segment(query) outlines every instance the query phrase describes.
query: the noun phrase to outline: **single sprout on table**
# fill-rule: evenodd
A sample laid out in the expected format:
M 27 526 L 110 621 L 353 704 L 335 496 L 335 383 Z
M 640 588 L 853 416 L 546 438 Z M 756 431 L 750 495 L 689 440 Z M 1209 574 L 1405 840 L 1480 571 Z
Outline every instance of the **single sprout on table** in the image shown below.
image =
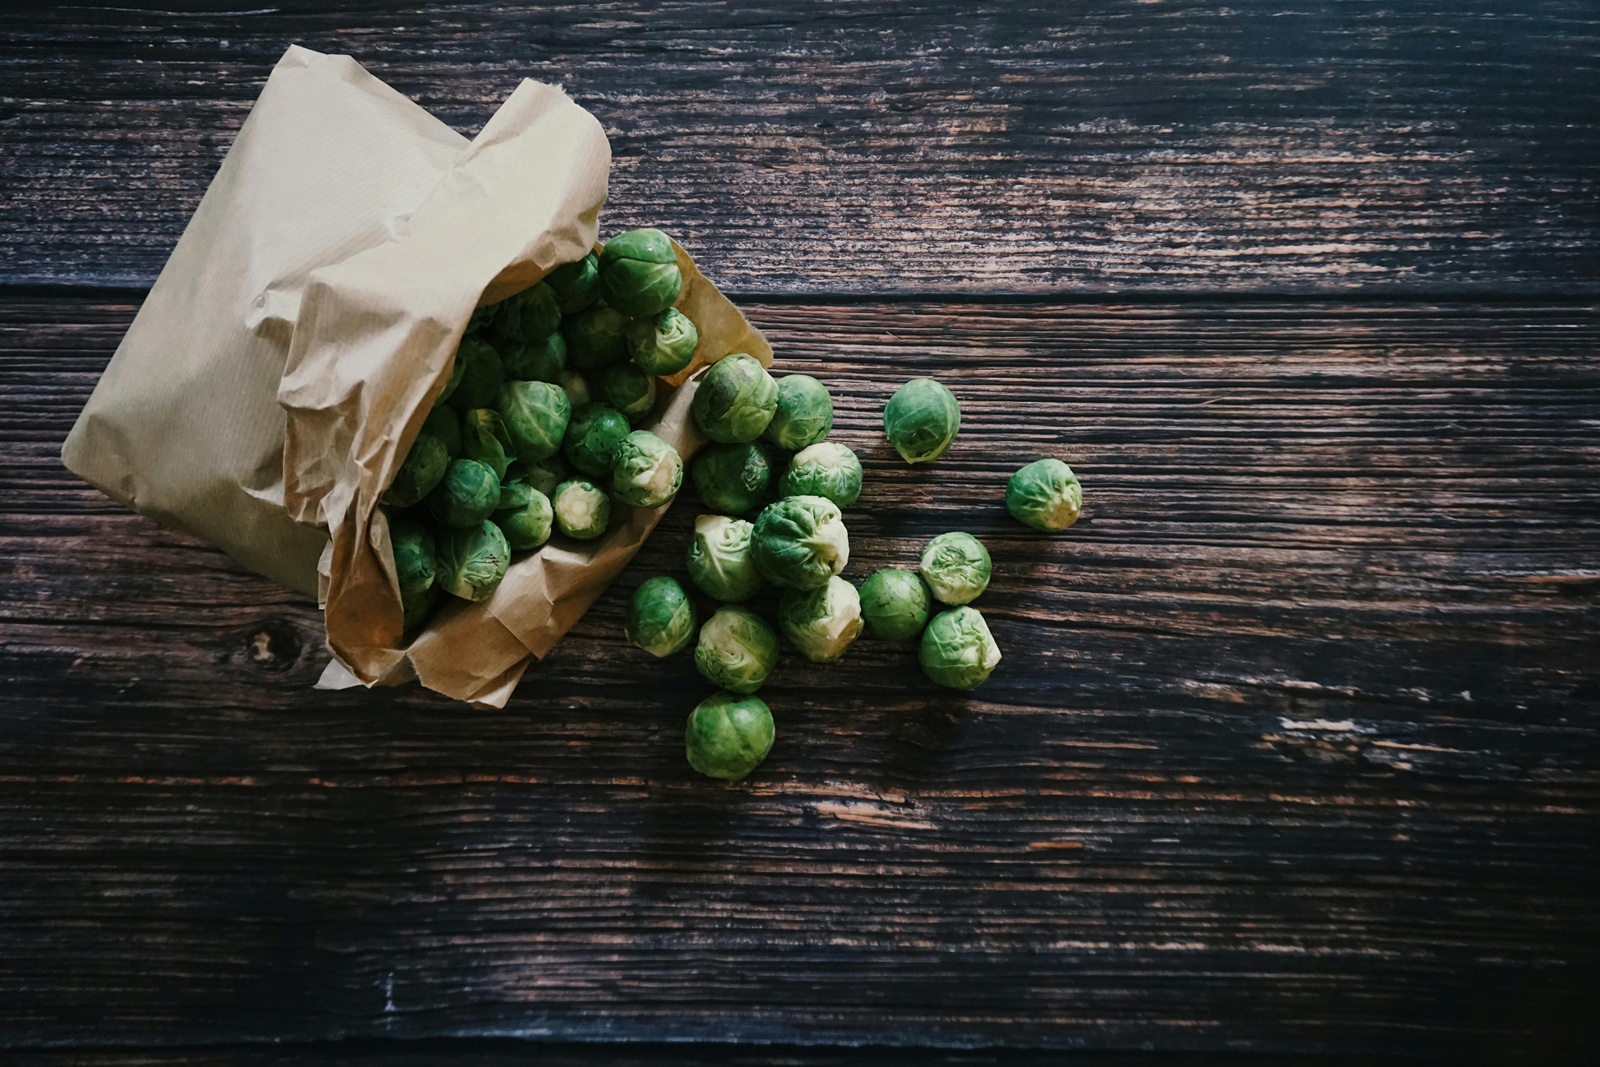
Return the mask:
M 462 423 L 463 444 L 462 456 L 482 463 L 494 470 L 497 478 L 503 479 L 511 458 L 512 444 L 504 423 L 496 410 L 489 408 L 480 408 L 463 412 Z
M 1043 531 L 1057 532 L 1068 528 L 1078 520 L 1082 504 L 1082 487 L 1069 465 L 1057 459 L 1047 458 L 1027 464 L 1012 475 L 1007 485 L 1005 500 L 1008 512 L 1020 522 Z
M 683 473 L 682 461 L 676 449 L 654 433 L 638 429 L 626 435 L 615 452 L 613 472 L 613 490 L 622 502 L 634 507 L 653 508 L 668 503 L 676 494 L 681 484 Z
M 710 440 L 722 443 L 750 442 L 759 437 L 769 424 L 776 409 L 777 385 L 760 362 L 748 354 L 738 353 L 723 357 L 711 366 L 700 380 L 691 406 L 695 423 Z
M 403 629 L 409 631 L 426 618 L 436 599 L 437 549 L 435 536 L 424 523 L 401 516 L 390 521 L 389 531 L 403 613 Z
M 866 630 L 873 637 L 886 640 L 900 641 L 919 636 L 928 620 L 932 598 L 925 584 L 917 574 L 900 568 L 885 568 L 876 572 L 863 583 L 859 592 L 861 611 Z
M 562 333 L 554 332 L 541 339 L 508 345 L 502 358 L 505 373 L 508 379 L 526 381 L 559 382 L 566 368 L 567 358 L 567 345 Z
M 780 630 L 809 661 L 821 663 L 836 660 L 856 638 L 862 629 L 861 603 L 856 589 L 847 580 L 833 576 L 821 587 L 811 590 L 788 590 L 782 595 L 777 616 Z
M 488 599 L 499 585 L 509 565 L 511 549 L 502 531 L 492 521 L 484 521 L 472 527 L 443 530 L 438 534 L 438 586 L 451 595 L 474 602 Z
M 501 301 L 491 326 L 491 331 L 502 349 L 545 338 L 558 329 L 562 314 L 555 294 L 549 285 L 542 281 Z
M 501 529 L 512 550 L 523 551 L 536 549 L 548 541 L 553 525 L 553 507 L 547 495 L 524 484 L 517 503 L 509 507 L 503 507 L 495 512 L 493 520 Z M 502 503 L 506 502 L 503 488 Z
M 634 591 L 625 620 L 625 635 L 634 645 L 656 657 L 665 657 L 685 648 L 695 633 L 696 615 L 693 602 L 679 582 L 669 576 L 658 576 L 646 580 Z
M 752 542 L 754 559 L 758 570 L 765 579 L 783 588 L 814 589 L 826 584 L 828 579 L 840 573 L 848 562 L 849 548 L 848 535 L 838 508 L 832 501 L 816 496 L 796 496 L 783 499 L 765 508 L 755 522 Z
M 742 779 L 757 767 L 769 753 L 775 737 L 775 729 L 770 710 L 765 702 L 754 696 L 740 696 L 726 691 L 715 694 L 697 706 L 690 715 L 685 732 L 686 757 L 692 768 L 701 774 L 730 781 Z
M 610 306 L 633 318 L 639 319 L 651 317 L 672 306 L 681 292 L 682 278 L 675 251 L 669 238 L 658 229 L 644 228 L 625 232 L 605 244 L 599 259 L 599 288 L 601 298 Z
M 618 449 L 631 430 L 628 420 L 617 410 L 603 403 L 592 402 L 573 412 L 566 433 L 563 448 L 565 458 L 579 472 L 597 478 L 607 477 L 611 472 Z
M 937 600 L 950 605 L 964 605 L 976 598 L 986 589 L 992 575 L 992 561 L 987 549 L 972 535 L 962 532 L 948 532 L 934 537 L 925 548 L 920 559 L 920 573 Z
M 459 345 L 455 359 L 462 368 L 459 383 L 449 396 L 449 403 L 458 410 L 463 411 L 492 406 L 504 380 L 503 364 L 498 351 L 486 341 L 468 338 Z
M 590 306 L 598 296 L 598 256 L 591 251 L 581 259 L 555 268 L 543 279 L 554 293 L 562 315 L 572 315 Z
M 930 462 L 944 455 L 957 435 L 960 424 L 960 409 L 956 398 L 945 386 L 931 378 L 912 379 L 900 387 L 885 407 L 883 421 L 888 440 L 905 461 L 912 464 Z
M 562 331 L 566 342 L 569 366 L 584 372 L 596 371 L 627 358 L 626 333 L 631 321 L 626 315 L 600 300 L 563 321 Z
M 566 536 L 579 540 L 590 540 L 600 537 L 607 529 L 611 515 L 611 503 L 607 494 L 592 482 L 580 477 L 561 482 L 551 500 L 557 529 Z
M 935 616 L 924 631 L 919 651 L 919 661 L 926 675 L 939 685 L 957 689 L 972 688 L 987 679 L 1001 659 L 1001 654 L 982 615 L 974 608 L 958 607 Z
M 831 430 L 833 422 L 833 404 L 828 389 L 814 377 L 800 374 L 791 374 L 777 380 L 777 396 L 775 412 L 764 432 L 764 437 L 782 450 L 798 451 L 823 441 Z
M 765 681 L 776 663 L 778 652 L 777 637 L 770 627 L 754 613 L 740 607 L 726 606 L 716 611 L 701 627 L 695 651 L 696 666 L 701 675 L 713 684 L 736 693 L 747 694 L 755 692 Z
M 824 441 L 805 448 L 792 457 L 780 484 L 783 496 L 809 495 L 826 497 L 842 508 L 853 505 L 859 498 L 862 482 L 862 467 L 855 453 L 847 447 L 836 442 Z
M 547 461 L 558 454 L 565 439 L 572 411 L 567 395 L 561 387 L 544 381 L 511 381 L 504 386 L 497 397 L 496 405 L 514 456 L 524 463 Z
M 435 406 L 426 417 L 421 432 L 435 437 L 444 445 L 449 457 L 453 459 L 460 456 L 462 444 L 461 417 L 453 408 L 446 406 Z
M 652 375 L 667 376 L 682 370 L 692 362 L 699 340 L 697 327 L 689 318 L 675 308 L 668 308 L 650 319 L 636 320 L 628 328 L 626 336 L 628 353 L 636 364 Z
M 439 522 L 447 526 L 461 528 L 474 527 L 489 517 L 498 506 L 500 494 L 500 478 L 492 468 L 478 461 L 464 458 L 451 461 L 442 480 L 425 499 L 428 509 Z
M 388 489 L 382 497 L 382 502 L 400 507 L 407 507 L 417 503 L 431 492 L 445 476 L 451 457 L 444 443 L 431 434 L 426 431 L 419 433 L 406 457 L 395 474 Z
M 600 372 L 598 383 L 602 400 L 619 411 L 631 422 L 637 422 L 649 414 L 654 406 L 657 394 L 657 379 L 632 362 L 623 362 L 606 368 Z
M 754 510 L 766 497 L 772 478 L 770 462 L 763 448 L 754 442 L 731 444 L 715 444 L 705 447 L 694 460 L 691 473 L 699 497 L 706 507 L 717 512 L 738 515 Z
M 755 567 L 751 547 L 753 526 L 750 522 L 721 515 L 699 515 L 695 521 L 694 531 L 686 555 L 686 568 L 692 581 L 705 594 L 719 601 L 738 602 L 748 600 L 759 591 L 764 581 Z

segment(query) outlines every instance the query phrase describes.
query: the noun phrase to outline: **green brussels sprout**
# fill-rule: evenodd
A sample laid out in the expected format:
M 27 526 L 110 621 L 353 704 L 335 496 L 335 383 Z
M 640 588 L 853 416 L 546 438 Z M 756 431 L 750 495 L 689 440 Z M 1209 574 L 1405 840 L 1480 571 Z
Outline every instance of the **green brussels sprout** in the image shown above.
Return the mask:
M 921 577 L 914 573 L 900 568 L 885 568 L 876 572 L 862 584 L 859 592 L 862 616 L 867 632 L 875 638 L 897 641 L 914 637 L 921 633 L 930 614 L 931 596 Z
M 718 610 L 701 626 L 695 651 L 696 666 L 700 674 L 713 684 L 736 693 L 747 694 L 755 692 L 764 682 L 776 663 L 778 652 L 777 636 L 756 614 L 740 607 L 724 606 Z
M 637 320 L 630 324 L 626 337 L 629 355 L 639 366 L 652 375 L 665 376 L 677 373 L 692 362 L 699 338 L 696 326 L 689 318 L 675 308 L 668 308 L 650 319 Z
M 964 605 L 978 597 L 986 588 L 991 578 L 992 562 L 987 549 L 972 535 L 962 532 L 948 532 L 934 537 L 925 548 L 920 559 L 920 572 L 936 599 L 948 605 Z
M 694 636 L 696 617 L 693 602 L 679 582 L 669 576 L 658 576 L 646 580 L 636 589 L 627 612 L 624 629 L 627 639 L 641 649 L 657 657 L 664 657 L 682 650 Z
M 489 517 L 498 506 L 500 491 L 500 479 L 490 467 L 478 461 L 464 458 L 450 461 L 442 481 L 424 498 L 428 509 L 439 522 L 452 527 L 467 528 L 474 527 Z
M 463 457 L 481 462 L 495 471 L 497 479 L 503 479 L 510 461 L 511 441 L 505 425 L 500 416 L 494 409 L 483 408 L 466 411 L 462 417 Z
M 431 409 L 424 422 L 421 432 L 432 435 L 443 444 L 449 457 L 453 459 L 460 456 L 462 445 L 461 419 L 458 413 L 452 408 L 445 406 Z
M 814 377 L 798 374 L 789 374 L 777 381 L 777 398 L 775 412 L 764 432 L 765 438 L 783 450 L 798 451 L 824 440 L 831 430 L 833 422 L 833 406 L 830 394 L 824 385 Z
M 780 484 L 780 490 L 784 496 L 808 495 L 826 497 L 842 508 L 853 505 L 861 495 L 862 467 L 854 452 L 842 444 L 825 441 L 806 448 L 793 456 Z
M 403 630 L 409 630 L 426 616 L 433 605 L 437 572 L 436 543 L 433 533 L 422 523 L 406 517 L 398 517 L 390 522 L 391 546 L 403 611 Z
M 1044 531 L 1057 532 L 1072 526 L 1080 516 L 1082 501 L 1082 487 L 1068 464 L 1053 458 L 1046 458 L 1027 464 L 1012 475 L 1008 482 L 1005 498 L 1007 508 L 1011 515 L 1025 524 Z
M 459 384 L 450 395 L 450 403 L 459 410 L 463 411 L 492 406 L 504 379 L 503 365 L 499 354 L 493 346 L 481 340 L 464 340 L 457 350 L 456 361 L 464 367 Z
M 512 381 L 503 386 L 495 402 L 514 455 L 525 463 L 547 460 L 559 452 L 568 429 L 571 409 L 567 396 L 561 387 L 542 381 Z
M 444 387 L 435 401 L 435 407 L 446 403 L 451 398 L 463 379 L 466 367 L 465 361 L 459 357 L 459 345 L 457 354 L 452 360 L 451 371 Z M 469 336 L 463 338 L 463 343 L 467 340 L 476 340 Z
M 699 497 L 706 507 L 722 513 L 737 514 L 749 512 L 763 502 L 771 482 L 770 462 L 764 450 L 756 442 L 732 444 L 714 444 L 703 449 L 694 461 L 691 473 Z
M 744 520 L 718 515 L 700 515 L 695 520 L 694 533 L 687 551 L 686 567 L 691 579 L 700 590 L 712 598 L 726 602 L 748 601 L 761 588 L 763 581 L 755 566 L 751 551 L 752 524 Z
M 499 303 L 475 308 L 469 318 L 465 333 L 469 335 L 479 335 L 489 328 L 499 308 Z
M 557 487 L 551 500 L 557 529 L 566 536 L 579 540 L 592 540 L 604 534 L 609 523 L 611 514 L 611 503 L 607 494 L 592 482 L 580 477 L 561 482 Z
M 499 500 L 494 521 L 501 525 L 504 533 L 504 524 L 500 522 L 498 515 L 503 512 L 513 511 L 524 507 L 532 500 L 534 491 L 519 475 L 514 474 L 509 468 L 507 474 L 502 480 Z
M 428 432 L 420 432 L 382 498 L 382 502 L 405 508 L 420 501 L 432 491 L 445 476 L 451 458 L 445 444 Z
M 600 372 L 598 383 L 602 401 L 620 411 L 631 422 L 636 422 L 648 415 L 654 407 L 657 391 L 656 379 L 632 362 L 613 364 Z
M 573 412 L 565 434 L 563 451 L 566 459 L 578 472 L 597 478 L 609 475 L 614 464 L 617 450 L 631 431 L 628 420 L 612 407 L 598 402 L 592 402 Z
M 742 779 L 757 767 L 769 753 L 775 737 L 775 729 L 770 709 L 759 697 L 738 695 L 723 691 L 715 694 L 695 707 L 689 718 L 685 733 L 686 758 L 693 769 L 706 776 L 733 781 Z
M 540 282 L 511 296 L 500 303 L 492 325 L 492 331 L 500 345 L 506 348 L 547 337 L 559 327 L 562 314 L 555 294 L 548 284 Z
M 727 356 L 713 364 L 700 380 L 692 404 L 692 413 L 696 424 L 711 440 L 722 443 L 751 442 L 762 434 L 773 417 L 777 400 L 777 384 L 757 360 L 747 354 L 739 353 Z
M 541 493 L 547 497 L 552 497 L 556 486 L 568 477 L 568 468 L 559 453 L 544 460 L 525 462 L 519 461 L 512 464 L 503 483 L 508 482 L 517 482 Z
M 565 337 L 569 365 L 584 372 L 595 371 L 627 358 L 626 332 L 631 322 L 626 315 L 602 302 L 597 302 L 586 309 L 564 320 L 562 331 Z
M 438 539 L 438 585 L 446 592 L 459 598 L 475 602 L 488 599 L 499 585 L 510 563 L 510 547 L 502 531 L 493 521 L 483 521 L 473 526 L 440 531 Z
M 846 567 L 849 552 L 848 535 L 837 506 L 826 498 L 814 496 L 796 496 L 783 499 L 765 508 L 755 521 L 752 539 L 753 557 L 758 570 L 765 579 L 783 588 L 807 590 L 820 587 Z
M 922 635 L 919 653 L 919 661 L 926 675 L 937 684 L 957 689 L 968 689 L 980 684 L 990 675 L 1002 657 L 982 615 L 975 609 L 963 606 L 935 615 Z
M 507 379 L 559 383 L 566 368 L 567 356 L 567 346 L 563 335 L 557 332 L 537 340 L 513 344 L 507 347 L 503 362 Z
M 960 411 L 958 401 L 945 386 L 931 378 L 919 378 L 907 382 L 898 389 L 884 409 L 883 422 L 888 440 L 905 461 L 912 464 L 934 461 L 944 455 L 957 435 L 960 424 Z
M 586 377 L 578 371 L 570 369 L 562 374 L 559 384 L 567 395 L 571 409 L 576 410 L 592 401 L 592 394 Z
M 591 252 L 581 259 L 555 268 L 543 279 L 553 292 L 563 315 L 571 315 L 590 306 L 598 296 L 598 256 Z
M 682 461 L 676 449 L 652 432 L 639 430 L 630 432 L 622 441 L 615 452 L 613 472 L 613 488 L 616 495 L 624 503 L 634 507 L 647 508 L 658 507 L 667 503 L 674 497 L 681 485 L 683 473 Z
M 549 497 L 524 483 L 521 503 L 511 507 L 503 507 L 495 512 L 493 520 L 501 529 L 512 550 L 530 550 L 540 547 L 549 539 L 553 521 L 553 510 Z M 502 504 L 506 498 L 502 492 Z
M 426 620 L 432 613 L 438 601 L 440 590 L 436 583 L 420 593 L 411 595 L 402 594 L 402 623 L 403 633 L 412 631 Z
M 822 587 L 810 590 L 787 590 L 781 598 L 777 616 L 779 629 L 811 662 L 830 662 L 838 658 L 859 634 L 862 628 L 861 604 L 857 590 L 847 580 L 832 576 Z
M 614 238 L 604 246 L 599 259 L 599 288 L 601 298 L 610 306 L 633 318 L 646 318 L 656 315 L 672 305 L 681 292 L 682 278 L 670 239 L 659 230 L 646 228 L 629 231 Z

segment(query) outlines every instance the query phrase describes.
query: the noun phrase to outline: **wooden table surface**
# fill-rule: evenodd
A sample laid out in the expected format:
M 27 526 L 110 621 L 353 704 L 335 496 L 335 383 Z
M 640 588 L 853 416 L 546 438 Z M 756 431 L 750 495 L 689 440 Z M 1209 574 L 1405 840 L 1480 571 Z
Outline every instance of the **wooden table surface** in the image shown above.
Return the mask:
M 118 2 L 0 13 L 0 1047 L 12 1063 L 496 1063 L 983 1063 L 1224 1062 L 1299 1056 L 1576 1057 L 1594 1037 L 1600 681 L 1600 8 L 1583 0 L 1336 2 L 726 3 L 400 4 Z M 560 82 L 604 123 L 616 155 L 603 233 L 648 222 L 673 232 L 775 343 L 780 370 L 816 373 L 836 392 L 839 432 L 867 467 L 848 577 L 909 560 L 932 532 L 967 527 L 992 547 L 997 577 L 982 603 L 1007 658 L 971 695 L 935 690 L 905 651 L 863 641 L 827 669 L 787 656 L 767 688 L 780 739 L 760 772 L 734 786 L 694 777 L 681 756 L 683 716 L 705 689 L 686 658 L 655 662 L 622 640 L 622 604 L 642 576 L 677 569 L 695 506 L 683 501 L 620 582 L 499 711 L 474 711 L 418 690 L 313 692 L 326 657 L 317 610 L 195 540 L 123 511 L 60 467 L 62 440 L 285 46 L 342 51 L 469 134 L 524 76 Z M 964 432 L 947 461 L 911 470 L 889 455 L 876 420 L 897 382 L 935 373 L 964 399 Z M 1032 534 L 1004 516 L 999 491 L 1021 457 L 1049 451 L 1069 459 L 1086 484 L 1087 517 L 1064 537 Z

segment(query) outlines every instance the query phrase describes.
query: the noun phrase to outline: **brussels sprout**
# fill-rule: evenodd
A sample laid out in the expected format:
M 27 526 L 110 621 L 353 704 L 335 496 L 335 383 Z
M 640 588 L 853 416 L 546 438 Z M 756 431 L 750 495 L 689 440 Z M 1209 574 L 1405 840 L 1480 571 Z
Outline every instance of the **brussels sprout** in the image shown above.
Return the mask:
M 781 481 L 781 491 L 784 496 L 806 495 L 827 497 L 841 508 L 853 505 L 861 495 L 862 467 L 854 452 L 842 444 L 824 441 L 804 449 L 791 458 L 790 464 Z
M 435 407 L 445 403 L 451 398 L 463 379 L 466 367 L 465 361 L 459 357 L 459 345 L 457 354 L 452 360 L 451 371 L 444 387 L 435 401 Z M 476 339 L 468 336 L 463 341 Z
M 888 640 L 904 640 L 920 634 L 929 617 L 932 596 L 918 574 L 898 568 L 885 568 L 874 573 L 860 588 L 861 611 L 866 629 L 872 637 Z
M 619 411 L 633 423 L 648 415 L 654 406 L 657 393 L 656 379 L 631 361 L 610 366 L 600 372 L 598 383 L 602 400 Z
M 565 436 L 563 451 L 568 462 L 578 471 L 592 477 L 604 477 L 610 474 L 614 464 L 617 450 L 630 431 L 629 423 L 621 413 L 603 403 L 593 402 L 573 411 Z
M 502 360 L 495 348 L 486 342 L 476 339 L 463 341 L 457 350 L 456 361 L 464 367 L 459 384 L 450 395 L 450 404 L 461 411 L 492 406 L 504 379 Z
M 628 433 L 616 449 L 613 472 L 613 488 L 618 498 L 630 506 L 645 508 L 657 507 L 669 502 L 681 486 L 683 471 L 681 458 L 673 447 L 654 433 L 640 430 Z
M 439 599 L 439 586 L 435 584 L 418 594 L 407 595 L 402 592 L 402 624 L 403 632 L 410 632 L 428 619 Z
M 444 477 L 451 460 L 446 446 L 437 438 L 426 432 L 420 432 L 382 498 L 382 502 L 401 507 L 413 505 L 429 494 Z
M 578 371 L 570 369 L 562 374 L 559 384 L 568 397 L 571 409 L 575 410 L 591 402 L 592 394 L 586 377 Z
M 849 551 L 848 536 L 837 506 L 825 498 L 814 496 L 796 496 L 783 499 L 765 508 L 756 520 L 752 537 L 753 556 L 757 569 L 765 579 L 783 588 L 812 589 L 825 585 L 828 578 L 840 573 L 847 564 Z
M 1056 532 L 1071 527 L 1079 518 L 1082 502 L 1082 488 L 1075 474 L 1067 464 L 1057 459 L 1047 458 L 1027 464 L 1012 475 L 1008 483 L 1005 498 L 1007 508 L 1011 515 L 1025 524 L 1041 530 Z
M 434 535 L 424 523 L 402 516 L 392 520 L 389 527 L 393 559 L 395 566 L 399 590 L 404 601 L 410 598 L 420 599 L 423 594 L 433 587 L 436 577 L 436 543 Z
M 747 600 L 758 592 L 764 582 L 755 567 L 751 551 L 752 523 L 720 515 L 700 515 L 695 520 L 694 533 L 687 551 L 686 566 L 691 579 L 702 592 L 720 601 L 738 602 Z
M 544 381 L 514 381 L 506 383 L 497 397 L 496 406 L 504 425 L 513 453 L 525 463 L 547 460 L 559 452 L 567 431 L 572 410 L 564 389 Z
M 611 503 L 607 494 L 592 482 L 578 477 L 559 483 L 551 500 L 556 526 L 566 536 L 579 540 L 591 540 L 601 536 L 609 524 L 611 513 Z
M 469 335 L 479 335 L 491 325 L 499 306 L 499 303 L 475 308 L 469 318 L 465 333 Z
M 695 651 L 696 667 L 703 677 L 717 686 L 742 694 L 754 693 L 764 682 L 776 663 L 778 652 L 777 636 L 757 615 L 743 608 L 724 605 L 701 626 Z
M 780 630 L 811 662 L 830 662 L 838 658 L 855 639 L 862 629 L 861 603 L 857 591 L 847 580 L 833 576 L 822 587 L 811 590 L 788 590 L 781 597 L 777 618 Z
M 441 530 L 438 540 L 438 586 L 449 594 L 470 601 L 481 601 L 489 598 L 503 579 L 510 562 L 510 547 L 501 529 L 494 522 L 484 521 L 470 527 Z
M 981 683 L 990 675 L 1002 657 L 981 613 L 970 607 L 958 607 L 936 615 L 928 625 L 922 636 L 919 652 L 919 661 L 926 675 L 937 684 L 958 689 L 968 689 Z
M 589 307 L 598 296 L 598 256 L 591 252 L 579 260 L 555 268 L 543 279 L 553 292 L 563 315 L 570 315 Z
M 510 461 L 511 440 L 502 419 L 494 409 L 483 408 L 466 411 L 462 416 L 463 457 L 481 462 L 495 471 L 497 479 L 503 479 Z
M 765 438 L 784 450 L 793 451 L 804 449 L 825 439 L 831 430 L 833 421 L 833 406 L 830 394 L 821 382 L 809 375 L 791 374 L 777 380 L 777 397 L 775 413 L 764 432 Z
M 925 548 L 920 558 L 920 572 L 935 598 L 946 604 L 961 605 L 969 603 L 985 590 L 991 578 L 992 564 L 988 551 L 974 536 L 963 532 L 948 532 L 934 537 Z
M 630 356 L 641 367 L 652 375 L 663 376 L 674 374 L 688 366 L 692 361 L 699 340 L 697 327 L 689 318 L 675 308 L 668 308 L 650 319 L 634 321 L 627 330 L 627 345 Z
M 498 518 L 500 513 L 517 510 L 527 505 L 533 498 L 534 489 L 508 468 L 507 475 L 502 479 L 499 500 L 494 521 L 501 525 L 504 533 L 504 525 Z
M 568 468 L 559 454 L 540 461 L 513 463 L 508 470 L 506 478 L 503 482 L 518 482 L 549 497 L 553 495 L 556 486 L 568 477 Z
M 502 347 L 509 347 L 547 337 L 559 327 L 562 313 L 555 294 L 547 284 L 540 282 L 500 302 L 491 330 Z
M 586 309 L 566 319 L 562 328 L 566 343 L 569 365 L 586 372 L 599 369 L 627 358 L 626 334 L 630 321 L 626 315 L 602 302 L 597 302 Z
M 674 250 L 668 237 L 659 230 L 646 228 L 629 231 L 614 238 L 604 246 L 599 259 L 599 286 L 601 298 L 609 305 L 634 318 L 648 318 L 670 307 L 680 294 L 682 279 Z
M 689 718 L 685 733 L 686 756 L 693 769 L 706 776 L 733 781 L 742 779 L 758 766 L 769 753 L 775 737 L 775 729 L 770 710 L 762 700 L 753 696 L 742 697 L 723 691 L 715 694 L 695 707 Z
M 678 581 L 668 576 L 658 576 L 646 580 L 637 588 L 629 605 L 624 628 L 627 639 L 641 649 L 657 657 L 664 657 L 682 650 L 694 635 L 696 615 L 692 601 Z
M 567 356 L 567 346 L 563 335 L 557 332 L 540 339 L 508 346 L 503 361 L 506 377 L 516 380 L 558 383 L 566 368 Z
M 459 414 L 452 408 L 445 406 L 431 409 L 423 424 L 421 432 L 435 437 L 443 444 L 450 458 L 459 458 L 462 445 L 461 422 Z
M 474 527 L 489 517 L 498 506 L 500 491 L 500 479 L 490 467 L 478 461 L 462 458 L 450 462 L 440 483 L 425 499 L 428 509 L 438 521 L 448 526 L 464 528 Z
M 753 442 L 733 444 L 714 444 L 703 449 L 694 461 L 691 474 L 698 494 L 705 507 L 728 514 L 741 514 L 752 510 L 763 502 L 771 482 L 771 470 L 769 460 L 761 446 Z
M 912 379 L 900 387 L 885 407 L 883 418 L 886 435 L 890 443 L 906 462 L 913 464 L 933 461 L 945 454 L 959 431 L 960 411 L 958 401 L 945 386 L 930 378 Z
M 501 529 L 510 547 L 515 550 L 530 550 L 540 547 L 549 539 L 553 520 L 553 509 L 548 496 L 524 484 L 522 499 L 516 506 L 497 510 L 492 519 Z
M 692 404 L 694 422 L 713 441 L 727 443 L 754 441 L 766 429 L 776 409 L 777 385 L 760 363 L 748 354 L 739 353 L 726 356 L 711 366 L 700 380 Z

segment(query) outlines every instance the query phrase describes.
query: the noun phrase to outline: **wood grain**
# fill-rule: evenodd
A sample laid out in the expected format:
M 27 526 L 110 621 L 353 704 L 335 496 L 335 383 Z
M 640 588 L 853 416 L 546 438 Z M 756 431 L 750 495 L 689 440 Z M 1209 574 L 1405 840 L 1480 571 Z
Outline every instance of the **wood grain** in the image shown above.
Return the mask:
M 1473 5 L 1444 0 L 1292 6 L 1278 0 L 1025 2 L 975 7 L 928 2 L 434 4 L 421 11 L 365 0 L 260 5 L 126 0 L 110 6 L 14 7 L 0 18 L 0 282 L 148 286 L 166 258 L 272 66 L 289 42 L 348 53 L 465 133 L 478 129 L 523 75 L 560 83 L 603 121 L 616 153 L 606 226 L 665 225 L 730 289 L 745 294 L 1236 292 L 1591 295 L 1600 279 L 1600 207 L 1592 165 L 1600 150 L 1600 12 L 1585 0 Z
M 932 688 L 904 650 L 864 641 L 830 669 L 787 655 L 765 691 L 781 733 L 769 762 L 742 786 L 696 780 L 681 758 L 682 717 L 705 690 L 686 658 L 654 662 L 620 637 L 626 592 L 646 574 L 677 569 L 695 506 L 681 501 L 636 564 L 499 713 L 468 711 L 413 689 L 329 695 L 309 690 L 323 662 L 316 611 L 196 543 L 121 511 L 59 469 L 55 451 L 133 310 L 124 303 L 19 297 L 0 304 L 0 1044 L 16 1048 L 82 1041 L 147 1044 L 469 1036 L 587 1041 L 678 1040 L 1371 1054 L 1569 1050 L 1585 1031 L 1595 936 L 1600 587 L 1599 313 L 1593 305 L 1179 304 L 751 304 L 784 369 L 818 374 L 838 397 L 838 438 L 862 453 L 867 487 L 849 519 L 854 581 L 954 526 L 980 534 L 998 569 L 981 604 L 1007 657 L 991 681 L 966 697 Z M 964 432 L 947 461 L 914 471 L 891 459 L 875 421 L 895 383 L 935 372 L 964 401 Z M 1005 518 L 999 492 L 1010 469 L 1047 451 L 1072 461 L 1087 485 L 1087 517 L 1064 537 L 1037 536 Z

